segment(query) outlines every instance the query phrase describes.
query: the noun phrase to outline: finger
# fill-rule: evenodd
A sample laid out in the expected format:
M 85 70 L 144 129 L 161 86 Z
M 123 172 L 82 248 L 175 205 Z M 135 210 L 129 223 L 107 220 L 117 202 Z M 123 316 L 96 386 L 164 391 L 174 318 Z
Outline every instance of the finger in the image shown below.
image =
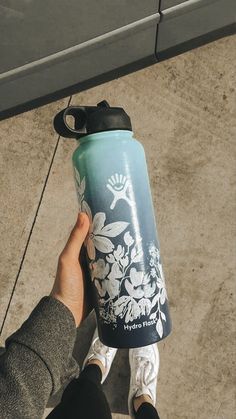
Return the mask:
M 76 223 L 71 232 L 68 240 L 64 249 L 62 253 L 62 255 L 75 260 L 79 260 L 78 259 L 82 245 L 87 235 L 89 228 L 89 219 L 86 213 L 82 212 L 80 212 Z

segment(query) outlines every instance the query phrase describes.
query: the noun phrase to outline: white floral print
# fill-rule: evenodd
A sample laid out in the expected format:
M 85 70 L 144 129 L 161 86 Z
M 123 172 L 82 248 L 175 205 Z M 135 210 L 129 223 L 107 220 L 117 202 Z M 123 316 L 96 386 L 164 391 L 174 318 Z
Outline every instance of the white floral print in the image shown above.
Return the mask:
M 134 242 L 134 241 L 131 235 L 130 236 L 130 232 L 126 232 L 124 235 L 124 241 L 126 245 L 131 246 Z
M 75 182 L 76 188 L 79 204 L 80 206 L 79 211 L 81 211 L 81 202 L 82 202 L 84 198 L 85 186 L 85 177 L 81 180 L 79 172 L 76 168 L 75 166 L 74 168 L 75 178 Z
M 108 323 L 113 323 L 115 328 L 118 318 L 124 318 L 125 323 L 131 322 L 144 316 L 149 316 L 150 320 L 155 320 L 157 332 L 161 338 L 163 335 L 163 321 L 165 322 L 166 318 L 162 308 L 167 298 L 164 279 L 161 275 L 162 269 L 159 257 L 160 257 L 157 247 L 153 253 L 153 243 L 149 251 L 150 256 L 149 267 L 151 261 L 153 266 L 149 272 L 144 272 L 133 265 L 141 260 L 142 250 L 139 242 L 138 246 L 134 245 L 130 253 L 129 250 L 130 245 L 123 246 L 119 244 L 113 251 L 105 257 L 106 262 L 100 265 L 102 268 L 102 272 L 99 271 L 99 275 L 93 275 L 95 285 L 101 298 L 100 314 L 104 321 Z M 134 244 L 134 240 L 129 232 L 132 242 Z
M 137 299 L 138 298 L 139 299 L 144 297 L 146 298 L 150 298 L 154 295 L 156 288 L 155 281 L 151 282 L 149 274 L 143 274 L 145 273 L 141 271 L 137 272 L 136 268 L 131 268 L 130 273 L 130 278 L 125 280 L 125 286 L 128 293 L 133 297 Z
M 129 230 L 124 232 L 129 226 L 129 222 L 121 221 L 106 224 L 106 214 L 103 212 L 97 212 L 93 217 L 90 207 L 84 198 L 85 184 L 84 177 L 81 182 L 78 170 L 75 169 L 78 196 L 80 201 L 81 210 L 87 213 L 90 221 L 89 231 L 85 243 L 90 263 L 91 276 L 99 296 L 99 313 L 104 322 L 111 324 L 116 328 L 118 319 L 124 319 L 125 324 L 145 316 L 149 316 L 149 320 L 155 320 L 157 332 L 162 339 L 163 333 L 163 322 L 166 322 L 166 317 L 162 309 L 167 299 L 164 276 L 160 259 L 160 253 L 154 242 L 149 243 L 148 249 L 149 257 L 148 261 L 149 267 L 148 271 L 143 269 L 143 249 L 142 238 L 139 236 L 133 237 Z M 118 179 L 121 185 L 120 190 L 126 183 L 125 177 L 114 177 L 107 187 L 111 190 L 119 190 Z M 118 236 L 123 232 L 124 236 L 119 238 L 120 243 L 115 246 L 111 239 Z M 100 252 L 104 255 L 96 260 L 96 251 Z
M 86 239 L 85 244 L 87 247 L 88 256 L 93 261 L 96 257 L 96 249 L 103 253 L 110 253 L 114 248 L 112 241 L 107 237 L 115 237 L 125 230 L 129 223 L 125 222 L 116 222 L 109 224 L 105 226 L 106 214 L 103 212 L 97 212 L 92 220 L 92 214 L 89 206 L 85 200 L 81 204 L 82 211 L 85 211 L 89 217 L 90 221 L 89 231 Z
M 95 262 L 90 265 L 92 270 L 92 278 L 93 278 L 106 279 L 104 278 L 108 275 L 109 269 L 109 264 L 106 264 L 104 260 L 100 258 L 100 259 L 97 260 L 97 262 Z

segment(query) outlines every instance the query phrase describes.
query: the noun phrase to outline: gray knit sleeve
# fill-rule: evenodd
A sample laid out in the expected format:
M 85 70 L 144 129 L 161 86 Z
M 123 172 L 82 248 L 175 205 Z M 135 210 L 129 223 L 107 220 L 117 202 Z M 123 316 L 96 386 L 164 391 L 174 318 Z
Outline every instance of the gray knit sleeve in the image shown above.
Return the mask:
M 48 400 L 49 396 L 57 392 L 63 383 L 69 379 L 78 375 L 79 371 L 79 367 L 72 355 L 74 345 L 76 337 L 76 328 L 73 316 L 67 307 L 62 303 L 52 297 L 44 297 L 38 304 L 28 318 L 18 330 L 6 340 L 6 350 L 0 358 L 0 418 L 9 419 L 36 419 L 41 418 Z

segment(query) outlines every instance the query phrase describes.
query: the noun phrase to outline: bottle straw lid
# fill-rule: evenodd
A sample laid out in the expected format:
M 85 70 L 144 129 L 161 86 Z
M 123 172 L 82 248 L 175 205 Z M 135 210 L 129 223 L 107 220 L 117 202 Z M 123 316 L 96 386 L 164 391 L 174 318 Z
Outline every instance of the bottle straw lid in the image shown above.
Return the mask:
M 95 106 L 71 106 L 64 109 L 57 114 L 54 119 L 54 128 L 58 134 L 66 138 L 79 138 L 94 133 L 113 130 L 132 130 L 131 122 L 129 117 L 122 107 L 110 107 L 107 101 L 104 100 Z M 72 127 L 67 123 L 68 116 L 72 116 L 74 119 L 74 127 Z

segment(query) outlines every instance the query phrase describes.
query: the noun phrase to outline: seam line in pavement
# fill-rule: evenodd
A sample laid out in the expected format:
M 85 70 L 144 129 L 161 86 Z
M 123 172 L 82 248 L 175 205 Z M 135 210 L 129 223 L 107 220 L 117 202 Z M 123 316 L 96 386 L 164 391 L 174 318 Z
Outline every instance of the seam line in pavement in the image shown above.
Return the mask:
M 60 138 L 59 134 L 56 143 L 48 170 L 43 186 L 37 207 L 32 224 L 30 230 L 26 243 L 23 254 L 21 259 L 20 264 L 14 283 L 12 290 L 6 310 L 1 327 L 0 332 L 0 336 L 1 336 L 4 328 L 7 317 L 9 311 L 13 296 L 15 291 L 19 276 L 21 272 L 22 268 L 31 238 L 37 218 L 40 209 L 44 194 L 50 174 L 55 157 L 58 147 Z M 71 102 L 72 98 L 72 96 L 70 96 L 67 106 L 69 106 Z

